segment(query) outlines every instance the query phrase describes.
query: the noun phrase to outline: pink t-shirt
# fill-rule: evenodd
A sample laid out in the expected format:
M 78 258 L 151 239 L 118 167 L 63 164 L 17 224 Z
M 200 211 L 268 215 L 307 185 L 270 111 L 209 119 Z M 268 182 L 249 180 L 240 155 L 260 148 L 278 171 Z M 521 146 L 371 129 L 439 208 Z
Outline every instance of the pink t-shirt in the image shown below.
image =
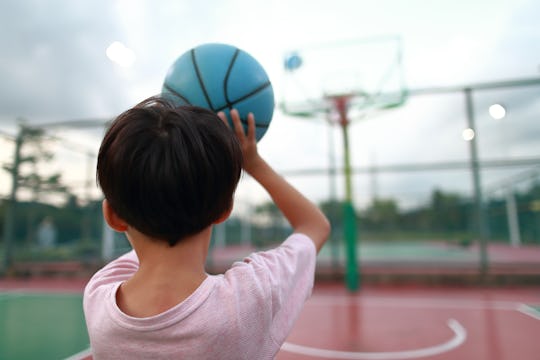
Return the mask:
M 273 359 L 288 335 L 313 287 L 316 252 L 315 246 L 307 236 L 300 234 L 293 234 L 277 249 L 252 254 L 241 262 L 236 262 L 224 275 L 209 275 L 191 295 L 179 304 L 160 314 L 145 318 L 137 318 L 126 315 L 117 307 L 115 295 L 120 284 L 132 276 L 138 268 L 138 260 L 133 250 L 111 262 L 95 274 L 87 285 L 84 294 L 84 310 L 94 359 L 235 359 Z

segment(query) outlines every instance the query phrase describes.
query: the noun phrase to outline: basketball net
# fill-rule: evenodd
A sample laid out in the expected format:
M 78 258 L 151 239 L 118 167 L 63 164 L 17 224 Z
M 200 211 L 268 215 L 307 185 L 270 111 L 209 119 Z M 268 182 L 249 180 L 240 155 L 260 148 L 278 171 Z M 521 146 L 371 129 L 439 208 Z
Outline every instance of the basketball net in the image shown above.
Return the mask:
M 353 96 L 349 94 L 343 95 L 329 95 L 325 97 L 330 103 L 332 105 L 332 109 L 336 111 L 337 117 L 336 122 L 341 126 L 347 126 L 350 122 L 348 114 L 350 100 Z M 332 121 L 332 119 L 329 120 Z

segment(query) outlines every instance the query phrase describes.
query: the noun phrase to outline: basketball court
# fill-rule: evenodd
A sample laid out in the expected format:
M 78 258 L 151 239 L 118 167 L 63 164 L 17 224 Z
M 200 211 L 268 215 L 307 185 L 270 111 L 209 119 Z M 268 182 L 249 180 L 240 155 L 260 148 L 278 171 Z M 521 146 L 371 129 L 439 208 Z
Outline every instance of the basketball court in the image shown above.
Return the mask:
M 288 339 L 277 356 L 277 360 L 332 359 L 364 359 L 368 360 L 419 359 L 535 360 L 540 350 L 537 335 L 540 331 L 540 289 L 535 287 L 477 288 L 398 286 L 365 286 L 361 292 L 352 294 L 340 283 L 318 282 Z M 91 359 L 82 310 L 82 298 L 83 280 L 0 280 L 0 331 L 3 335 L 0 339 L 0 359 Z

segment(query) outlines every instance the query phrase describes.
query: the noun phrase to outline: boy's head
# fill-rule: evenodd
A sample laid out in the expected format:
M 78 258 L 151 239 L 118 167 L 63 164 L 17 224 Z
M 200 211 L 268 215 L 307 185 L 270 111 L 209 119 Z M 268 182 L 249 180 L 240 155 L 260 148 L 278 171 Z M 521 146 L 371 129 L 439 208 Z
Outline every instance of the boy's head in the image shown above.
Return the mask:
M 109 204 L 116 214 L 129 225 L 146 235 L 166 241 L 172 246 L 185 237 L 199 232 L 219 219 L 231 209 L 234 193 L 241 174 L 242 164 L 242 151 L 234 133 L 212 112 L 203 108 L 188 106 L 176 107 L 161 98 L 152 97 L 119 115 L 113 122 L 104 137 L 99 152 L 97 166 L 97 180 Z

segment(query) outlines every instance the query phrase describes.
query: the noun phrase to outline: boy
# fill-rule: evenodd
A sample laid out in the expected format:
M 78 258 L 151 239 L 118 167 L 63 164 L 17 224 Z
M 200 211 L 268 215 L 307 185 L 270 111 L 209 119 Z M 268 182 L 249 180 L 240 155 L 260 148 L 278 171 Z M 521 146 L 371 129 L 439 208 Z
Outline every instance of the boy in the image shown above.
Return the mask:
M 104 218 L 114 230 L 125 233 L 134 250 L 111 262 L 95 274 L 87 285 L 84 294 L 84 310 L 94 359 L 272 359 L 280 349 L 312 288 L 316 254 L 329 236 L 329 223 L 320 210 L 278 175 L 258 154 L 253 114 L 248 115 L 248 131 L 245 135 L 237 110 L 230 111 L 234 130 L 228 128 L 226 117 L 197 107 L 176 107 L 159 98 L 150 98 L 117 117 L 104 137 L 98 156 L 97 177 L 104 194 L 103 208 Z M 265 188 L 293 228 L 293 234 L 278 248 L 264 252 L 254 253 L 222 275 L 208 275 L 204 268 L 213 225 L 226 220 L 232 209 L 234 193 L 242 168 Z

